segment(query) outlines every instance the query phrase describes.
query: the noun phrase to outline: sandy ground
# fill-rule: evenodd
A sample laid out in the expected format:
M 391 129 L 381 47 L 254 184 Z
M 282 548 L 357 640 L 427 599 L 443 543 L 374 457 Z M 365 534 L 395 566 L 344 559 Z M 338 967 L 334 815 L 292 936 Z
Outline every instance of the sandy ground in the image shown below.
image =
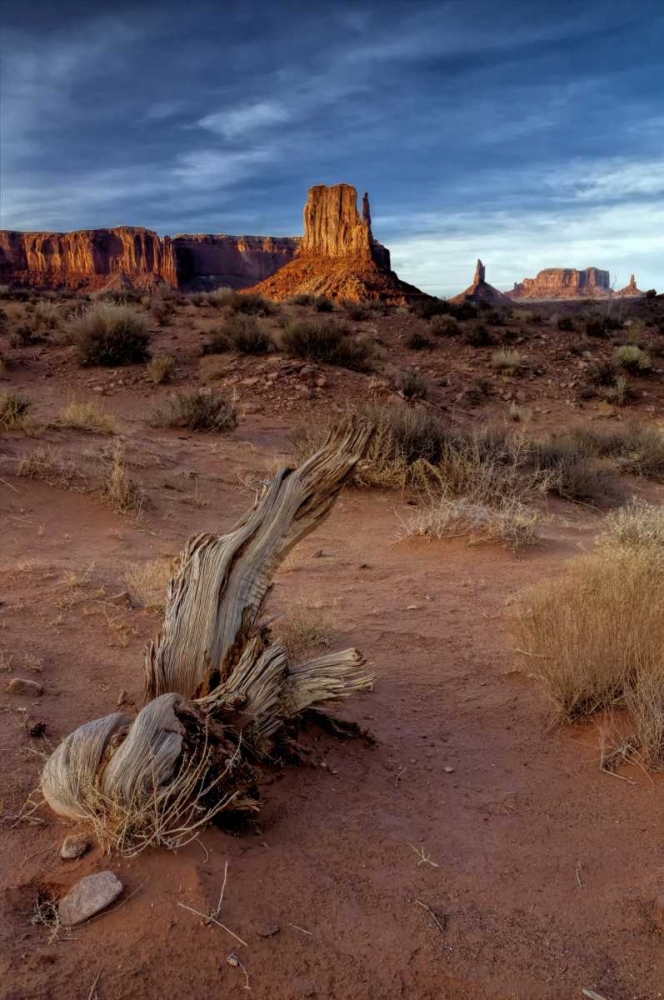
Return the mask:
M 121 388 L 102 403 L 121 420 L 127 460 L 152 500 L 139 522 L 115 514 L 93 493 L 65 491 L 13 476 L 13 459 L 23 451 L 45 445 L 73 457 L 93 478 L 110 439 L 50 429 L 34 439 L 9 434 L 0 443 L 0 738 L 3 766 L 0 773 L 0 996 L 5 1000 L 246 997 L 276 1000 L 304 997 L 363 1000 L 406 997 L 424 1000 L 571 1000 L 590 988 L 609 1000 L 653 1000 L 664 995 L 664 941 L 651 922 L 652 900 L 664 888 L 662 780 L 630 767 L 613 776 L 600 771 L 595 727 L 553 731 L 542 695 L 525 674 L 509 631 L 510 602 L 522 587 L 555 572 L 567 558 L 591 542 L 600 516 L 555 504 L 540 547 L 519 558 L 493 546 L 398 541 L 399 529 L 410 508 L 399 495 L 346 489 L 329 520 L 294 551 L 278 575 L 269 611 L 281 612 L 298 602 L 323 604 L 333 617 L 332 644 L 362 648 L 376 674 L 375 691 L 349 702 L 343 713 L 372 730 L 374 747 L 310 732 L 308 765 L 288 767 L 262 789 L 263 809 L 245 829 L 211 828 L 181 852 L 154 851 L 129 861 L 94 850 L 79 861 L 61 862 L 57 852 L 67 829 L 45 807 L 16 819 L 36 786 L 45 755 L 76 725 L 114 710 L 121 689 L 140 707 L 142 695 L 142 648 L 160 622 L 151 609 L 118 607 L 107 598 L 127 589 L 126 568 L 151 560 L 173 558 L 190 532 L 226 529 L 253 501 L 255 485 L 289 452 L 285 416 L 253 414 L 226 438 L 151 430 L 144 425 L 145 397 Z M 84 875 L 109 868 L 122 880 L 126 891 L 114 908 L 72 932 L 52 937 L 47 927 L 31 922 L 39 894 L 61 895 Z M 73 384 L 66 379 L 36 380 L 33 370 L 17 369 L 15 384 L 31 388 L 43 420 L 54 414 Z M 17 675 L 40 680 L 45 694 L 34 701 L 6 694 L 4 679 Z M 206 926 L 184 905 L 208 914 L 217 903 L 227 863 L 229 876 L 219 918 L 244 944 L 217 925 Z M 47 726 L 43 737 L 28 735 L 37 721 Z M 88 383 L 100 374 L 78 373 L 71 380 Z

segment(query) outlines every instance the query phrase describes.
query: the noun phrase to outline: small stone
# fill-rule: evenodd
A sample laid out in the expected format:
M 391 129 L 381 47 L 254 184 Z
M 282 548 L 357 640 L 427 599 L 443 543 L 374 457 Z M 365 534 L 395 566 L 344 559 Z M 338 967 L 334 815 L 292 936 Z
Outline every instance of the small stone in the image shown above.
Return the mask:
M 655 899 L 653 907 L 653 919 L 656 927 L 664 932 L 664 892 Z
M 15 677 L 11 679 L 7 687 L 7 692 L 10 694 L 22 695 L 30 697 L 37 697 L 43 695 L 43 686 L 38 682 L 28 679 Z
M 280 932 L 280 928 L 278 925 L 268 925 L 257 928 L 256 932 L 260 937 L 267 938 L 273 937 Z
M 68 835 L 63 842 L 60 851 L 60 857 L 65 860 L 70 860 L 80 858 L 88 851 L 91 846 L 91 839 L 84 834 Z
M 451 767 L 448 766 L 444 768 L 445 773 L 452 774 L 450 773 L 454 773 L 455 768 Z
M 315 385 L 319 388 L 325 388 L 328 384 L 328 379 L 324 376 L 318 376 L 315 381 Z
M 243 408 L 246 415 L 250 415 L 257 414 L 263 411 L 263 407 L 260 403 L 254 402 L 250 402 L 244 404 Z
M 60 902 L 58 909 L 61 922 L 66 926 L 75 926 L 84 922 L 110 905 L 123 892 L 123 885 L 112 871 L 108 870 L 103 872 L 87 876 L 80 880 Z
M 99 385 L 96 385 L 92 387 L 92 391 L 98 393 L 103 393 L 104 391 L 104 387 Z
M 106 598 L 106 602 L 115 606 L 130 608 L 132 607 L 131 597 L 128 591 L 124 591 L 108 597 Z

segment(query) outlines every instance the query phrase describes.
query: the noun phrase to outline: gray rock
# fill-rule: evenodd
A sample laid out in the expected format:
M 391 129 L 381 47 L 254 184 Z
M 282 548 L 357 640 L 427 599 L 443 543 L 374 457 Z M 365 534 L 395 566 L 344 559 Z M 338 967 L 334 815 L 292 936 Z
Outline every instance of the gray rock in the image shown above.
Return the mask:
M 111 871 L 105 871 L 100 873 L 89 875 L 80 880 L 60 902 L 58 907 L 60 919 L 64 926 L 75 926 L 84 922 L 110 905 L 123 891 L 123 885 Z
M 39 682 L 28 679 L 15 677 L 11 679 L 7 687 L 8 693 L 12 694 L 36 697 L 43 695 L 43 687 Z
M 70 860 L 79 858 L 85 854 L 89 849 L 92 843 L 90 837 L 84 834 L 74 834 L 66 837 L 60 849 L 60 857 L 66 860 Z

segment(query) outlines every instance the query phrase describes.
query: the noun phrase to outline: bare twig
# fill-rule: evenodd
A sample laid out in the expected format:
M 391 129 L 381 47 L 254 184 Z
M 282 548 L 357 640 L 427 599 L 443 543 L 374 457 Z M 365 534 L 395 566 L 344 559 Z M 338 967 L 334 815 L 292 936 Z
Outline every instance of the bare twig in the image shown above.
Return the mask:
M 583 988 L 581 992 L 586 997 L 590 1000 L 608 1000 L 604 997 L 592 990 Z
M 445 932 L 447 919 L 444 915 L 437 914 L 432 908 L 422 901 L 416 898 L 415 903 L 420 906 L 429 913 L 432 918 L 441 932 Z
M 208 914 L 204 914 L 181 902 L 177 904 L 202 918 L 204 926 L 210 926 L 210 924 L 215 924 L 227 932 L 232 937 L 241 944 L 248 948 L 247 943 L 225 925 L 218 920 L 222 905 L 227 881 L 228 871 L 228 860 L 225 865 L 223 881 L 217 906 Z
M 101 975 L 100 971 L 96 976 L 92 984 L 87 1000 L 97 1000 L 98 996 L 96 988 Z
M 400 770 L 395 777 L 395 789 L 398 789 L 399 781 L 401 777 L 405 772 L 408 768 L 404 766 Z
M 582 867 L 580 860 L 576 863 L 576 878 L 579 888 L 583 889 L 585 885 L 581 877 Z
M 292 923 L 289 923 L 288 925 L 299 931 L 309 936 L 313 936 L 312 932 Z
M 439 864 L 431 860 L 431 856 L 425 852 L 423 845 L 419 850 L 414 845 L 410 844 L 411 847 L 415 853 L 419 856 L 418 867 L 424 864 L 428 864 L 432 867 L 439 868 Z

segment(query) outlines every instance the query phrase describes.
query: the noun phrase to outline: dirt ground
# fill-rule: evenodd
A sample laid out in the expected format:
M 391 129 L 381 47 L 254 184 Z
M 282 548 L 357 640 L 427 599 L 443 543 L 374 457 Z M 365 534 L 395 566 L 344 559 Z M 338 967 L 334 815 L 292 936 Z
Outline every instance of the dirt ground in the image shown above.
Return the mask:
M 141 368 L 105 372 L 76 369 L 67 350 L 40 346 L 24 351 L 0 384 L 33 397 L 36 420 L 49 421 L 73 391 L 98 400 L 120 422 L 127 461 L 151 500 L 139 520 L 113 513 L 94 492 L 67 491 L 14 475 L 16 456 L 46 446 L 74 459 L 94 479 L 109 438 L 46 428 L 33 437 L 11 432 L 0 437 L 0 908 L 0 996 L 5 1000 L 98 1000 L 232 997 L 379 1000 L 571 1000 L 592 989 L 607 1000 L 653 1000 L 664 995 L 664 940 L 652 922 L 652 901 L 664 888 L 662 777 L 633 768 L 601 772 L 596 727 L 551 730 L 544 697 L 527 676 L 527 659 L 515 652 L 509 628 L 510 603 L 521 588 L 557 571 L 565 560 L 591 543 L 602 517 L 569 505 L 552 503 L 540 546 L 518 557 L 497 546 L 470 546 L 464 541 L 399 541 L 399 529 L 410 507 L 400 494 L 346 489 L 329 520 L 294 551 L 278 575 L 268 611 L 279 613 L 298 603 L 323 605 L 334 621 L 332 645 L 360 647 L 377 675 L 374 692 L 350 700 L 342 712 L 372 732 L 375 746 L 310 732 L 308 765 L 287 767 L 262 788 L 262 810 L 245 828 L 210 828 L 180 852 L 153 851 L 129 861 L 94 850 L 78 861 L 64 862 L 57 855 L 67 828 L 45 808 L 25 809 L 48 752 L 79 723 L 114 711 L 121 691 L 141 707 L 143 646 L 160 624 L 155 609 L 108 600 L 127 589 L 126 571 L 149 561 L 173 559 L 191 532 L 227 529 L 253 501 L 258 484 L 288 457 L 292 413 L 337 412 L 347 401 L 342 387 L 368 385 L 367 376 L 325 369 L 326 384 L 301 393 L 296 405 L 286 370 L 273 394 L 260 392 L 270 360 L 223 358 L 248 409 L 237 430 L 225 436 L 158 430 L 146 425 L 146 410 L 171 390 L 146 384 Z M 35 899 L 61 895 L 83 876 L 111 868 L 126 888 L 115 907 L 69 933 L 33 922 Z M 157 334 L 177 355 L 179 382 L 197 382 L 197 343 L 184 325 Z M 560 389 L 560 374 L 542 404 L 528 387 L 529 399 L 554 426 L 588 415 Z M 36 678 L 45 692 L 35 700 L 7 694 L 2 677 Z M 461 386 L 464 359 L 449 345 L 433 355 Z M 640 416 L 660 412 L 661 384 L 649 380 Z M 228 883 L 217 923 L 205 926 L 193 910 L 209 914 L 217 905 L 227 863 Z M 663 492 L 633 481 L 631 491 L 654 498 Z M 389 330 L 383 333 L 393 362 L 397 355 Z M 44 735 L 29 735 L 41 721 Z

